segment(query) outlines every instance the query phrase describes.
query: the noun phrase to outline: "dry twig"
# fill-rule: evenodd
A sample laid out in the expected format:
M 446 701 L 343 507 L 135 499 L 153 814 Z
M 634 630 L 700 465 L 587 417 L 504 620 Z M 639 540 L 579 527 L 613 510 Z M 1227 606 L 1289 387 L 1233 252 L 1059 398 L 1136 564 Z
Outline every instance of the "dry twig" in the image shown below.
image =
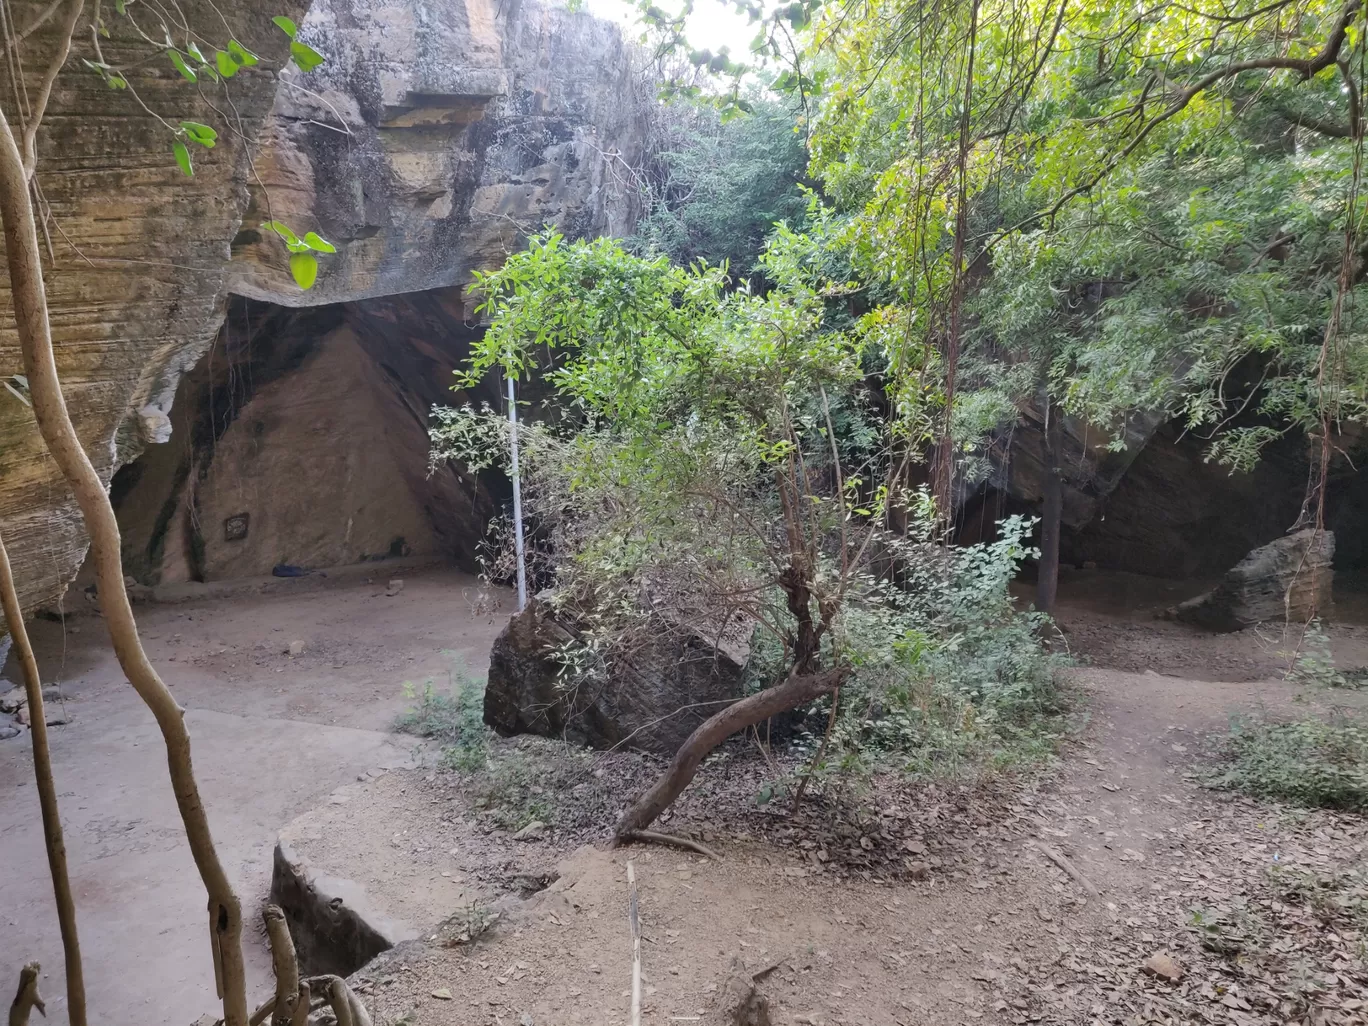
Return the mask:
M 1100 890 L 1068 859 L 1064 855 L 1045 843 L 1038 841 L 1033 841 L 1034 846 L 1060 868 L 1072 879 L 1082 887 L 1092 898 L 1100 898 Z

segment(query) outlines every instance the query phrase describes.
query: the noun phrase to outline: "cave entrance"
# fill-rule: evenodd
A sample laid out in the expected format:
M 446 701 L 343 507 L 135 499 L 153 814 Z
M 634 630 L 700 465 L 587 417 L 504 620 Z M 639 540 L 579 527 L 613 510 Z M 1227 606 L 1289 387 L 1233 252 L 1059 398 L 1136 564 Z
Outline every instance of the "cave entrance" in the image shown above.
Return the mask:
M 460 400 L 451 390 L 453 371 L 465 360 L 480 329 L 467 325 L 462 289 L 450 288 L 297 310 L 233 296 L 223 327 L 207 354 L 181 379 L 170 415 L 172 434 L 116 473 L 111 490 L 123 535 L 124 572 L 145 585 L 267 576 L 279 565 L 315 569 L 395 558 L 454 562 L 472 569 L 476 549 L 497 506 L 501 481 L 476 479 L 449 465 L 429 474 L 427 424 L 431 406 Z M 466 397 L 498 403 L 497 381 Z

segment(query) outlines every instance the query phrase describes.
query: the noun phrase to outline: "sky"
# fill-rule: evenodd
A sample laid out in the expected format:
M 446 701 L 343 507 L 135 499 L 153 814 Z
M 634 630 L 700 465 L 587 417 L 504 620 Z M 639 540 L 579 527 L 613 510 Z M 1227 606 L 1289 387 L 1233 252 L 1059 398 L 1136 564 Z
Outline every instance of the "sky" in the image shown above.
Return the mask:
M 756 29 L 744 14 L 737 13 L 732 3 L 719 0 L 695 0 L 694 12 L 688 21 L 686 35 L 692 45 L 716 52 L 727 45 L 733 59 L 745 59 Z M 641 32 L 636 6 L 628 0 L 587 0 L 586 9 L 597 16 L 624 25 L 627 29 L 629 38 L 636 38 Z M 680 4 L 671 0 L 655 0 L 657 6 L 667 11 L 678 11 Z

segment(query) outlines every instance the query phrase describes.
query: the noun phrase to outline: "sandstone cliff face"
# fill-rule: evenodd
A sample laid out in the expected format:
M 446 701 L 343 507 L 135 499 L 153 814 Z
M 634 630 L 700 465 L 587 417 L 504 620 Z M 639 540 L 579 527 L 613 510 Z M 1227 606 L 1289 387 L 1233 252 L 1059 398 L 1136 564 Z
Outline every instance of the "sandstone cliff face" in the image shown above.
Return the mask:
M 422 0 L 316 0 L 301 26 L 301 36 L 329 55 L 329 64 L 306 76 L 291 68 L 283 73 L 257 169 L 267 191 L 256 190 L 243 231 L 235 238 L 228 285 L 234 293 L 291 306 L 379 297 L 465 282 L 471 269 L 494 266 L 529 233 L 554 224 L 573 235 L 630 234 L 635 219 L 634 195 L 624 171 L 639 153 L 651 89 L 631 71 L 633 62 L 615 28 L 588 16 L 526 3 L 498 4 L 493 0 L 432 4 Z M 314 227 L 342 250 L 323 262 L 318 283 L 308 294 L 293 288 L 280 246 L 255 227 L 268 217 L 268 212 L 303 230 Z
M 296 17 L 304 39 L 329 58 L 326 66 L 306 76 L 293 69 L 237 76 L 232 95 L 236 132 L 167 68 L 146 65 L 129 76 L 151 109 L 216 124 L 221 144 L 197 158 L 197 175 L 186 181 L 170 159 L 170 138 L 158 121 L 79 66 L 81 42 L 59 78 L 40 144 L 39 182 L 52 209 L 53 265 L 47 278 L 58 359 L 72 416 L 98 468 L 105 476 L 172 432 L 177 385 L 218 337 L 230 292 L 291 307 L 337 303 L 464 285 L 473 269 L 492 266 L 545 223 L 575 234 L 629 231 L 634 214 L 632 189 L 620 172 L 633 157 L 650 90 L 637 81 L 616 30 L 587 16 L 523 3 L 459 0 L 433 6 L 418 0 L 319 0 L 315 4 L 239 2 L 224 9 L 235 35 L 277 69 L 284 58 L 285 39 L 268 20 L 275 13 Z M 87 544 L 80 518 L 43 447 L 29 410 L 7 394 L 0 398 L 0 521 L 27 607 L 51 603 L 76 572 Z M 338 255 L 323 258 L 318 286 L 303 294 L 290 281 L 282 248 L 257 230 L 267 211 L 301 231 L 316 230 L 339 246 Z M 0 324 L 0 378 L 22 371 L 12 323 Z M 217 17 L 211 7 L 192 3 L 185 8 L 192 25 Z M 45 5 L 19 3 L 15 19 L 23 26 Z M 136 52 L 116 36 L 104 49 L 115 59 Z M 460 289 L 446 301 L 464 318 Z M 260 145 L 250 162 L 246 139 Z

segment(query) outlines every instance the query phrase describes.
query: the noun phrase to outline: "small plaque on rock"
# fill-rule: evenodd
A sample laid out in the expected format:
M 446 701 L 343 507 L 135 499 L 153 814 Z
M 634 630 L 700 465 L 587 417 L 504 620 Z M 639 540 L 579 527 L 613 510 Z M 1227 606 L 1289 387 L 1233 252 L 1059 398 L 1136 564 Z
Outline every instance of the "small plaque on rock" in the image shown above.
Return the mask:
M 224 521 L 224 540 L 230 542 L 244 539 L 248 536 L 250 514 L 244 512 L 227 517 Z

